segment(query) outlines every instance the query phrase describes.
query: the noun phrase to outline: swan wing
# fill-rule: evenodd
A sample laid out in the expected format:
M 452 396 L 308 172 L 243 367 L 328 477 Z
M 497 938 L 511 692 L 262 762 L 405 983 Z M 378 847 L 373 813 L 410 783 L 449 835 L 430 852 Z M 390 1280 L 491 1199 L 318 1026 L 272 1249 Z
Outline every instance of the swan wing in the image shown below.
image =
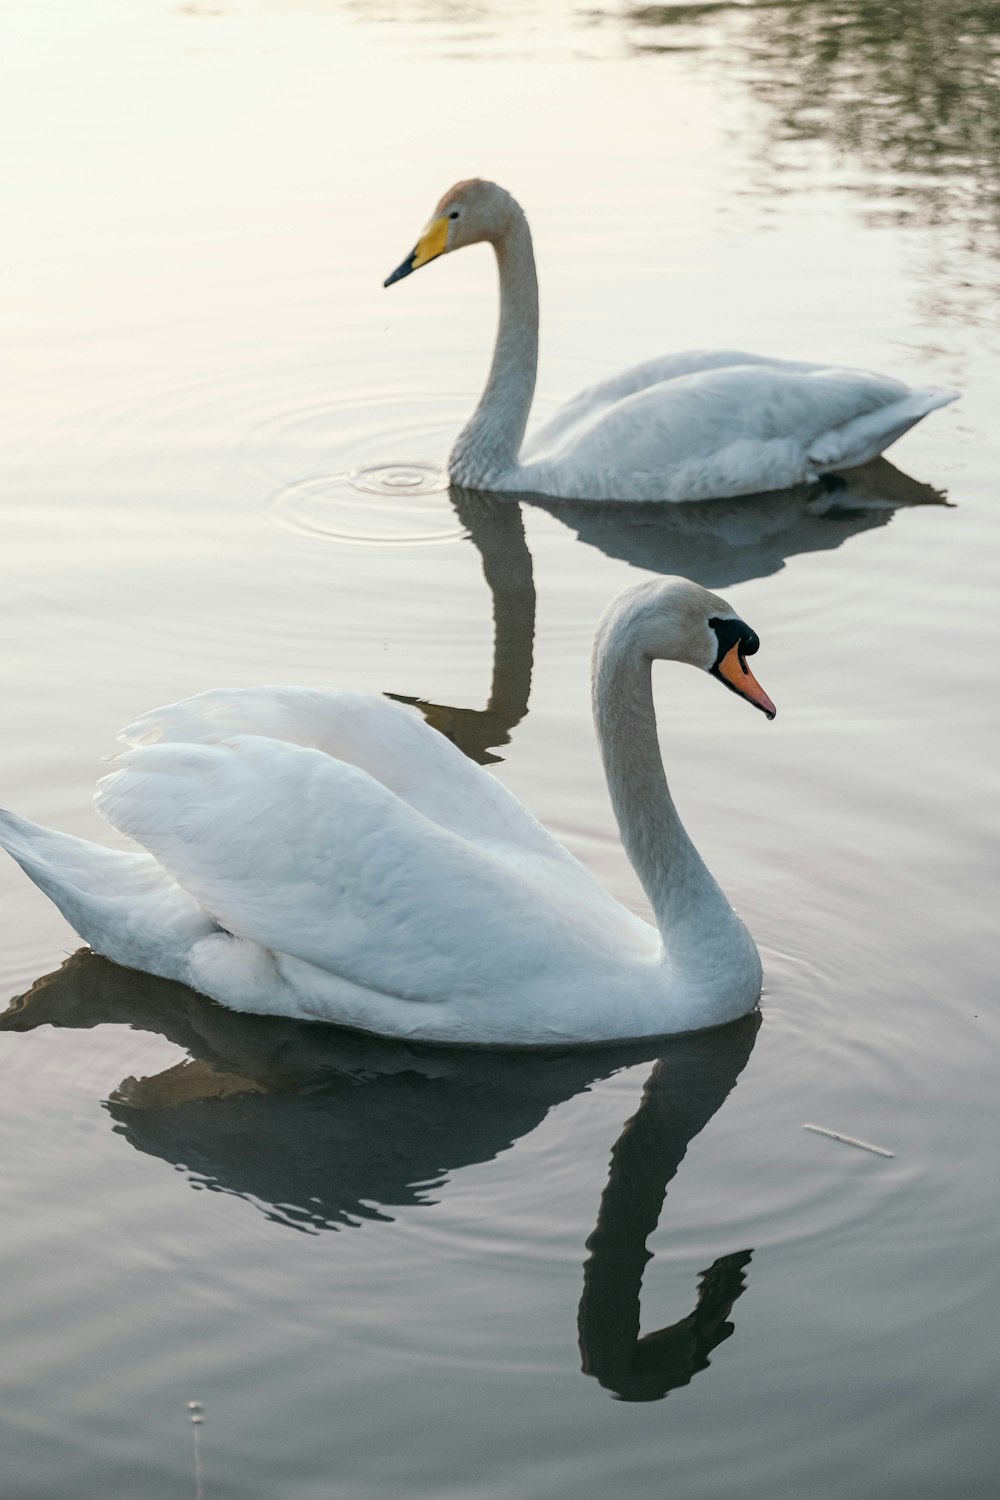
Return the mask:
M 544 875 L 550 901 L 572 912 L 585 912 L 607 930 L 621 929 L 626 940 L 649 929 L 611 897 L 589 872 L 495 777 L 467 758 L 456 746 L 414 714 L 380 696 L 346 690 L 276 685 L 241 689 L 213 689 L 147 713 L 124 730 L 119 738 L 133 746 L 181 742 L 209 744 L 244 733 L 316 750 L 363 771 L 426 818 L 522 870 L 535 864 Z
M 654 357 L 587 387 L 566 403 L 540 427 L 529 433 L 522 450 L 522 458 L 528 460 L 543 454 L 562 441 L 578 426 L 585 424 L 609 407 L 643 390 L 687 375 L 738 367 L 754 367 L 778 370 L 786 373 L 804 375 L 828 369 L 827 364 L 777 359 L 737 350 L 690 350 Z
M 543 492 L 577 498 L 695 499 L 779 489 L 815 476 L 828 462 L 811 460 L 812 451 L 835 454 L 842 465 L 865 461 L 879 432 L 888 433 L 880 447 L 919 418 L 907 404 L 915 394 L 943 403 L 951 393 L 912 393 L 900 382 L 865 372 L 819 368 L 804 373 L 763 363 L 747 367 L 702 370 L 646 387 L 578 423 L 555 448 L 521 467 L 522 480 Z M 858 446 L 849 435 L 860 424 L 864 442 Z
M 120 769 L 100 782 L 96 806 L 109 822 L 149 850 L 183 890 L 225 931 L 385 995 L 416 1001 L 490 993 L 584 970 L 609 946 L 587 903 L 574 910 L 549 898 L 561 873 L 546 858 L 490 848 L 486 838 L 474 843 L 430 819 L 365 771 L 317 750 L 257 736 L 236 735 L 218 744 L 156 743 L 125 752 Z
M 169 743 L 214 744 L 237 735 L 252 735 L 315 750 L 367 772 L 373 779 L 436 824 L 470 840 L 508 846 L 522 854 L 534 852 L 554 858 L 572 858 L 499 781 L 468 759 L 457 747 L 415 715 L 377 695 L 341 690 L 280 685 L 240 689 L 214 689 L 148 712 L 122 731 L 119 738 L 132 747 Z

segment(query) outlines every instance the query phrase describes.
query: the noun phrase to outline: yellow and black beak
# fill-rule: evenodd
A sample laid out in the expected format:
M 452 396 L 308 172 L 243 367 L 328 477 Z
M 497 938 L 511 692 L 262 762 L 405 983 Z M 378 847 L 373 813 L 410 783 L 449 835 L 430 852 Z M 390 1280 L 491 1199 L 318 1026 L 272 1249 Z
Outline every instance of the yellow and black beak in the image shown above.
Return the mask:
M 771 699 L 757 681 L 746 662 L 746 656 L 757 651 L 759 644 L 756 634 L 740 620 L 712 620 L 712 624 L 719 640 L 719 652 L 715 663 L 710 670 L 726 686 L 763 711 L 769 719 L 774 719 L 777 711 Z
M 443 216 L 433 220 L 426 226 L 413 250 L 384 282 L 384 287 L 388 287 L 447 251 L 448 229 L 449 220 Z

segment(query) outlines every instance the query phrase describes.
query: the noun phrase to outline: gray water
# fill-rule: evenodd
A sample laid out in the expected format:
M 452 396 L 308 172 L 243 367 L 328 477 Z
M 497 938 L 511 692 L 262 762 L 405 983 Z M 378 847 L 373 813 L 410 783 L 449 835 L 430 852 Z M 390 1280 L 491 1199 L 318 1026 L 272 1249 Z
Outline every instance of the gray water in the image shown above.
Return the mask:
M 11 863 L 1 866 L 0 1180 L 1 1492 L 15 1500 L 571 1497 L 989 1498 L 996 1494 L 996 855 L 1000 827 L 997 660 L 1000 22 L 988 4 L 496 5 L 41 0 L 2 17 L 5 228 L 0 296 L 7 333 L 0 447 L 2 802 L 72 833 L 109 839 L 88 801 L 101 757 L 139 710 L 218 684 L 332 683 L 401 695 L 505 781 L 625 902 L 645 910 L 617 840 L 588 717 L 587 664 L 592 623 L 615 590 L 650 573 L 682 571 L 723 592 L 762 638 L 758 675 L 780 710 L 771 726 L 695 674 L 663 666 L 655 686 L 666 765 L 690 831 L 759 943 L 766 971 L 760 1021 L 646 1050 L 517 1060 L 391 1047 L 315 1027 L 230 1015 L 191 994 L 74 953 L 75 935 Z M 444 188 L 470 173 L 497 178 L 523 201 L 534 231 L 543 302 L 539 415 L 593 379 L 662 350 L 718 345 L 863 366 L 963 391 L 846 488 L 683 507 L 520 506 L 447 492 L 439 473 L 487 370 L 495 315 L 494 274 L 484 247 L 381 290 Z M 885 1157 L 803 1129 L 809 1123 L 879 1146 Z

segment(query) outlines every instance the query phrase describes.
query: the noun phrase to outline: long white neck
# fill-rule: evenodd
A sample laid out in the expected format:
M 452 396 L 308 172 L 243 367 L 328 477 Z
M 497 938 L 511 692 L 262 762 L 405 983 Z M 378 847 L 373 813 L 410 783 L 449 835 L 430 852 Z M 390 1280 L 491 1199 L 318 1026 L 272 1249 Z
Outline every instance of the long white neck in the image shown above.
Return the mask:
M 526 427 L 536 381 L 539 315 L 537 282 L 530 230 L 521 208 L 512 202 L 510 223 L 503 236 L 494 243 L 499 277 L 499 324 L 490 374 L 477 408 L 455 442 L 449 460 L 449 474 L 456 483 L 475 488 L 488 487 L 515 465 Z
M 651 682 L 651 659 L 636 642 L 635 620 L 625 610 L 609 617 L 595 642 L 592 679 L 594 719 L 611 800 L 623 845 L 649 899 L 670 961 L 693 976 L 708 978 L 721 960 L 752 943 L 684 829 L 669 792 L 658 743 Z

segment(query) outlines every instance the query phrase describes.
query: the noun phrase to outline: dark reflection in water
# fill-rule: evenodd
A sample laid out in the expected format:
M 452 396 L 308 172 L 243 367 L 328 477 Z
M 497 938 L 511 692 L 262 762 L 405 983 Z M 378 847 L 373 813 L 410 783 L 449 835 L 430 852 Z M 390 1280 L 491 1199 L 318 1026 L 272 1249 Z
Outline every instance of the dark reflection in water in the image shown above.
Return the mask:
M 942 493 L 907 476 L 882 458 L 842 476 L 830 476 L 821 483 L 770 494 L 690 503 L 608 505 L 537 498 L 529 503 L 555 515 L 584 541 L 609 555 L 654 572 L 683 575 L 717 590 L 780 571 L 789 556 L 834 549 L 855 534 L 885 526 L 899 507 L 947 503 Z M 501 759 L 493 751 L 509 743 L 511 733 L 527 712 L 532 673 L 536 596 L 520 506 L 515 499 L 451 487 L 450 500 L 482 557 L 483 573 L 491 593 L 494 625 L 494 653 L 491 685 L 485 710 L 434 703 L 418 696 L 390 692 L 387 697 L 419 708 L 427 721 L 481 765 Z
M 555 11 L 563 26 L 563 46 L 569 51 L 585 37 L 603 34 L 632 54 L 702 52 L 719 57 L 773 112 L 768 134 L 773 145 L 820 138 L 864 163 L 873 179 L 864 187 L 890 199 L 886 212 L 896 220 L 964 226 L 968 248 L 996 250 L 1000 234 L 1000 6 L 993 0 L 736 0 L 667 4 L 578 0 L 561 11 L 549 0 L 524 0 L 514 8 L 489 0 L 379 0 L 363 6 L 348 3 L 345 8 L 359 21 L 422 28 L 459 40 L 483 42 L 480 55 L 491 56 L 493 40 L 520 55 L 532 55 L 536 33 L 551 37 Z
M 426 37 L 427 47 L 448 56 L 458 47 L 463 58 L 530 57 L 542 50 L 643 55 L 689 52 L 718 63 L 768 106 L 765 149 L 768 195 L 790 186 L 789 171 L 813 165 L 782 150 L 784 145 L 822 139 L 865 169 L 866 179 L 855 186 L 880 202 L 877 212 L 895 222 L 960 228 L 965 251 L 994 254 L 1000 246 L 1000 6 L 993 0 L 716 0 L 671 4 L 578 0 L 563 7 L 554 0 L 524 0 L 513 6 L 494 0 L 374 0 L 364 5 L 347 0 L 311 0 L 312 9 L 341 8 L 361 25 Z M 966 303 L 976 289 L 963 286 L 963 269 L 944 264 L 935 270 Z
M 751 85 L 775 108 L 778 132 L 790 139 L 824 137 L 843 150 L 856 153 L 881 177 L 892 173 L 897 216 L 905 220 L 917 205 L 932 223 L 952 221 L 997 232 L 1000 225 L 1000 6 L 980 0 L 839 0 L 835 5 L 814 1 L 757 9 L 747 40 Z
M 768 494 L 698 502 L 605 506 L 540 498 L 530 502 L 548 510 L 575 531 L 581 539 L 609 554 L 651 571 L 685 575 L 707 588 L 718 589 L 778 572 L 791 556 L 835 549 L 852 536 L 887 525 L 897 509 L 905 506 L 947 503 L 942 493 L 909 477 L 881 458 L 867 465 L 821 483 Z
M 526 543 L 520 509 L 516 502 L 463 490 L 453 485 L 449 495 L 459 518 L 482 556 L 484 576 L 492 595 L 494 627 L 494 655 L 491 688 L 485 710 L 433 703 L 421 698 L 391 692 L 385 696 L 419 708 L 428 722 L 451 740 L 481 766 L 501 759 L 490 750 L 508 744 L 512 730 L 527 712 L 531 681 L 536 600 L 531 557 Z
M 670 1390 L 688 1384 L 695 1374 L 707 1366 L 711 1352 L 734 1331 L 727 1317 L 744 1289 L 744 1271 L 752 1255 L 748 1249 L 723 1256 L 702 1272 L 695 1308 L 685 1319 L 639 1338 L 640 1288 L 645 1267 L 651 1256 L 645 1243 L 657 1224 L 667 1188 L 684 1157 L 689 1143 L 708 1123 L 730 1093 L 753 1048 L 759 1022 L 757 1013 L 719 1031 L 676 1038 L 656 1063 L 646 1083 L 638 1110 L 625 1126 L 612 1151 L 609 1175 L 588 1249 L 578 1321 L 582 1368 L 623 1399 L 639 1402 L 660 1399 Z
M 641 53 L 674 49 L 678 33 L 690 47 L 698 34 L 770 109 L 767 136 L 774 166 L 786 174 L 794 162 L 781 150 L 783 144 L 821 139 L 864 166 L 869 177 L 857 186 L 881 200 L 878 212 L 894 222 L 957 226 L 962 232 L 964 250 L 994 254 L 1000 245 L 1000 7 L 992 0 L 794 0 L 765 0 L 751 5 L 652 5 L 594 6 L 588 13 L 622 34 L 629 49 Z M 941 266 L 937 271 L 958 290 L 962 273 Z M 772 179 L 765 185 L 770 193 L 779 185 Z
M 769 197 L 794 185 L 794 170 L 814 172 L 812 160 L 785 148 L 820 139 L 863 169 L 863 179 L 849 184 L 874 203 L 872 214 L 896 223 L 956 227 L 962 238 L 934 268 L 935 296 L 951 295 L 955 312 L 976 310 L 996 288 L 994 267 L 987 270 L 988 285 L 977 286 L 973 258 L 1000 250 L 1000 4 L 989 0 L 747 0 L 667 4 L 582 0 L 561 10 L 552 0 L 525 0 L 513 10 L 495 0 L 382 1 L 344 6 L 360 24 L 395 23 L 389 30 L 424 36 L 429 49 L 470 58 L 531 57 L 541 48 L 645 56 L 689 52 L 723 68 L 769 108 L 761 154 L 764 193 Z
M 257 1206 L 275 1224 L 313 1233 L 390 1218 L 398 1207 L 430 1204 L 449 1177 L 465 1165 L 492 1160 L 537 1126 L 553 1107 L 620 1069 L 657 1057 L 639 1106 L 612 1151 L 609 1175 L 589 1248 L 578 1320 L 583 1369 L 630 1401 L 656 1399 L 706 1367 L 711 1350 L 733 1331 L 727 1317 L 741 1290 L 749 1251 L 724 1256 L 703 1274 L 696 1309 L 675 1325 L 639 1339 L 639 1298 L 649 1236 L 658 1221 L 665 1193 L 692 1139 L 721 1107 L 750 1056 L 760 1022 L 757 1013 L 716 1031 L 635 1047 L 535 1054 L 437 1049 L 386 1042 L 326 1026 L 230 1012 L 181 985 L 128 971 L 83 949 L 9 1005 L 0 1018 L 0 1031 L 27 1031 L 43 1025 L 81 1029 L 114 1022 L 161 1035 L 188 1052 L 188 1059 L 150 1078 L 124 1080 L 106 1102 L 116 1130 L 137 1150 L 183 1168 L 193 1186 L 232 1194 Z

